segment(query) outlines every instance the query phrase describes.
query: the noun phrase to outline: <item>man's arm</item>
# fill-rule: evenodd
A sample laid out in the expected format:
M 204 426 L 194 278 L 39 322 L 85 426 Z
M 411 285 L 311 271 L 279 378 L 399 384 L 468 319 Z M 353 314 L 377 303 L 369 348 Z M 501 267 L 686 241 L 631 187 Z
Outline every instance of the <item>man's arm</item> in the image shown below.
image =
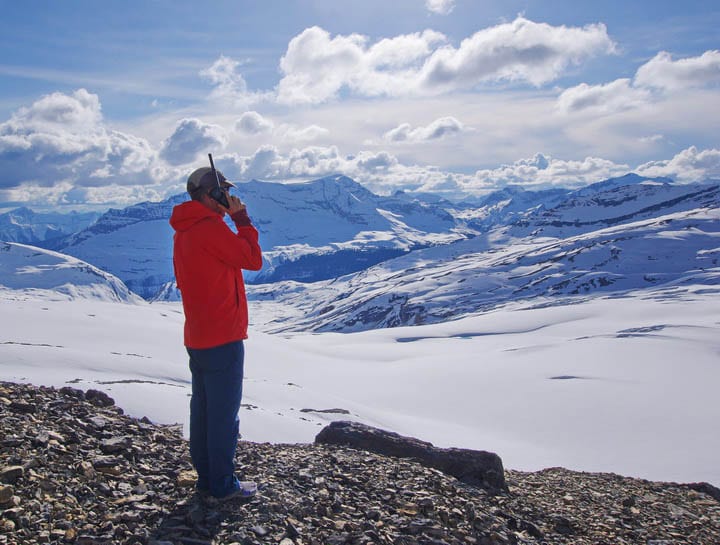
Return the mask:
M 254 271 L 262 269 L 262 252 L 258 242 L 258 232 L 252 224 L 244 204 L 236 196 L 229 196 L 229 208 L 222 207 L 228 213 L 235 224 L 237 231 L 236 235 L 222 225 L 212 222 L 208 226 L 212 232 L 207 234 L 206 240 L 208 251 L 230 266 Z

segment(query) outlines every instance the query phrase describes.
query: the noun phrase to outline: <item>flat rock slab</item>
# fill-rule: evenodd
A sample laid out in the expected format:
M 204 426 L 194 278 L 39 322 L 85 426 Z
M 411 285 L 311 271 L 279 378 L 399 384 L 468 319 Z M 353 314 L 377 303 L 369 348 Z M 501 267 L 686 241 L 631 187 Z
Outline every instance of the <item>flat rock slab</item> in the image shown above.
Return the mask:
M 454 477 L 464 483 L 485 489 L 493 494 L 507 490 L 504 475 L 504 470 L 501 458 L 496 454 L 491 452 L 456 448 L 438 448 L 428 442 L 354 422 L 346 421 L 336 421 L 322 429 L 315 439 L 315 444 L 340 445 L 388 456 L 415 459 L 424 466 L 434 468 Z

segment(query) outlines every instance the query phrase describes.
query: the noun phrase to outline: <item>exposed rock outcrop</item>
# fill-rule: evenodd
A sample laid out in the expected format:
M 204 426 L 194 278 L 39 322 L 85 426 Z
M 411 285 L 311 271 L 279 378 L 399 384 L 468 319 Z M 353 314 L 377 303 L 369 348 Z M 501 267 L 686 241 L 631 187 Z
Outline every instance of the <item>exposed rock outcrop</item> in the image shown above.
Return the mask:
M 339 445 L 389 456 L 414 459 L 424 466 L 437 469 L 467 484 L 480 487 L 492 493 L 496 493 L 507 490 L 502 462 L 498 455 L 490 452 L 456 448 L 438 448 L 430 443 L 415 438 L 403 436 L 356 422 L 346 421 L 337 421 L 324 428 L 316 437 L 315 444 Z

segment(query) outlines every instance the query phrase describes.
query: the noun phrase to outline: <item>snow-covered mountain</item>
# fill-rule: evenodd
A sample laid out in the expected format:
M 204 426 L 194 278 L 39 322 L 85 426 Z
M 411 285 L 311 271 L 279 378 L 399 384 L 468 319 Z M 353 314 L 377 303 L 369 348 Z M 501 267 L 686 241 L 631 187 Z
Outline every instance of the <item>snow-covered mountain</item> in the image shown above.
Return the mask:
M 286 280 L 317 281 L 364 269 L 371 265 L 421 247 L 449 242 L 465 238 L 461 224 L 441 206 L 417 200 L 375 195 L 356 182 L 344 176 L 332 176 L 310 182 L 295 184 L 280 184 L 254 181 L 240 185 L 240 192 L 260 233 L 266 264 L 260 272 L 246 276 L 250 281 L 263 282 Z
M 558 203 L 551 207 L 544 206 L 531 210 L 513 222 L 512 234 L 516 236 L 527 235 L 561 237 L 571 236 L 611 226 L 630 223 L 672 213 L 720 205 L 720 183 L 673 184 L 629 175 L 619 179 L 610 180 L 584 188 L 568 194 Z M 631 182 L 627 184 L 619 183 L 622 179 Z
M 455 216 L 467 222 L 469 226 L 481 231 L 486 231 L 496 225 L 512 223 L 514 220 L 535 210 L 551 208 L 561 202 L 571 191 L 563 188 L 558 188 L 542 190 L 526 190 L 521 186 L 510 185 L 479 198 L 469 198 L 449 207 Z
M 58 213 L 38 213 L 26 207 L 22 207 L 0 214 L 0 241 L 17 242 L 28 244 L 35 244 L 72 234 L 83 229 L 93 223 L 101 215 L 96 212 L 71 212 L 66 214 Z
M 239 185 L 238 191 L 260 233 L 260 243 L 264 250 L 265 263 L 261 272 L 245 272 L 248 282 L 269 282 L 288 279 L 310 281 L 329 278 L 364 269 L 374 264 L 421 247 L 463 239 L 467 236 L 462 224 L 442 207 L 415 200 L 376 196 L 347 177 L 333 176 L 305 183 L 289 184 L 254 181 Z M 173 206 L 188 199 L 184 193 L 159 203 L 143 203 L 121 210 L 111 209 L 88 228 L 54 243 L 51 248 L 87 261 L 118 276 L 135 292 L 146 298 L 156 297 L 173 278 L 172 255 L 172 230 L 168 223 Z
M 273 320 L 274 330 L 353 331 L 395 326 L 442 322 L 513 301 L 562 295 L 578 296 L 592 292 L 621 292 L 689 282 L 713 285 L 720 283 L 720 188 L 716 185 L 673 186 L 641 183 L 636 185 L 612 187 L 599 193 L 586 192 L 584 196 L 571 195 L 554 209 L 533 211 L 524 219 L 508 226 L 499 226 L 480 236 L 439 247 L 425 249 L 379 264 L 359 273 L 312 285 L 256 286 L 249 289 L 251 299 L 279 301 Z M 554 236 L 541 236 L 550 231 Z
M 95 299 L 105 301 L 137 303 L 142 301 L 138 296 L 129 291 L 122 281 L 114 276 L 78 259 L 48 250 L 17 243 L 6 242 L 0 244 L 0 291 L 4 291 L 4 298 L 20 299 L 41 297 L 50 300 Z
M 122 209 L 111 209 L 100 217 L 94 224 L 70 236 L 55 240 L 48 244 L 50 248 L 86 261 L 118 277 L 134 292 L 146 298 L 153 296 L 173 277 L 172 254 L 172 240 L 173 232 L 168 222 L 173 206 L 186 200 L 186 196 L 178 195 L 164 201 L 153 203 L 145 202 Z
M 496 304 L 505 299 L 552 294 L 561 285 L 564 294 L 592 289 L 622 290 L 650 285 L 638 271 L 653 261 L 652 282 L 670 281 L 698 268 L 698 257 L 690 251 L 713 250 L 712 221 L 699 220 L 704 232 L 678 250 L 676 261 L 660 257 L 671 242 L 653 234 L 665 221 L 689 225 L 705 211 L 720 206 L 720 183 L 674 184 L 665 179 L 650 179 L 631 174 L 575 190 L 559 189 L 532 191 L 513 185 L 471 202 L 453 203 L 428 196 L 414 196 L 401 192 L 389 197 L 377 196 L 347 177 L 333 176 L 305 183 L 287 184 L 253 181 L 238 187 L 258 228 L 265 257 L 263 271 L 245 275 L 250 284 L 270 284 L 250 290 L 256 298 L 283 300 L 295 297 L 314 327 L 340 329 L 418 323 L 452 317 Z M 159 203 L 143 203 L 121 210 L 110 210 L 87 229 L 54 242 L 53 248 L 91 263 L 123 280 L 131 290 L 150 300 L 178 300 L 172 269 L 172 230 L 167 222 L 173 207 L 187 198 L 180 195 Z M 609 268 L 608 247 L 622 254 L 617 271 Z M 416 279 L 437 275 L 444 279 L 434 289 Z M 314 283 L 288 290 L 277 282 Z M 584 272 L 580 273 L 576 253 L 583 254 Z

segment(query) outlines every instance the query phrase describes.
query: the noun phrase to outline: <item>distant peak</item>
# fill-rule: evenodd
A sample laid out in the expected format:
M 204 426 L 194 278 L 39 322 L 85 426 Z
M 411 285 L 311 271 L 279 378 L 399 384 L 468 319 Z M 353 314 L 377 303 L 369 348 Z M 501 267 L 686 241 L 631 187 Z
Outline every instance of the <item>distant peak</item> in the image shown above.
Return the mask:
M 626 174 L 621 176 L 608 179 L 607 181 L 619 182 L 625 184 L 640 183 L 649 179 L 645 177 L 632 172 Z
M 348 177 L 344 175 L 336 174 L 338 175 L 332 175 L 324 177 L 317 181 L 334 183 L 344 185 L 360 185 L 359 183 Z
M 17 208 L 11 211 L 11 214 L 15 216 L 30 217 L 32 217 L 36 215 L 34 211 L 29 208 L 25 206 Z

